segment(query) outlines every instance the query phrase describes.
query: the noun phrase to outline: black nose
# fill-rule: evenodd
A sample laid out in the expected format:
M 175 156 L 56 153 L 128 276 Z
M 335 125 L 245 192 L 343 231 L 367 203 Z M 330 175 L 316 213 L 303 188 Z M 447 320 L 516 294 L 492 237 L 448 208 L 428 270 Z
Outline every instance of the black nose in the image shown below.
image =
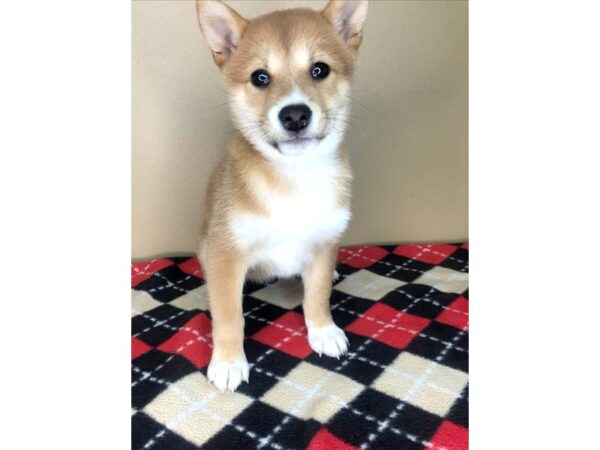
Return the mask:
M 306 104 L 297 104 L 295 105 L 290 105 L 282 108 L 279 114 L 279 119 L 286 130 L 292 131 L 296 132 L 305 128 L 309 125 L 312 113 L 311 109 Z

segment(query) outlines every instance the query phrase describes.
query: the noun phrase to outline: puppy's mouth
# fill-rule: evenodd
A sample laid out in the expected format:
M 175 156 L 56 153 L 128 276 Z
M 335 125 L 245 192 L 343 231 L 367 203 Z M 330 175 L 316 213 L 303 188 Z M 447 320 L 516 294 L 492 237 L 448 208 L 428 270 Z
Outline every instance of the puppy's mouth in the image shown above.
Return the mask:
M 296 136 L 291 138 L 272 142 L 272 146 L 282 153 L 295 153 L 300 152 L 319 143 L 324 137 L 304 137 Z

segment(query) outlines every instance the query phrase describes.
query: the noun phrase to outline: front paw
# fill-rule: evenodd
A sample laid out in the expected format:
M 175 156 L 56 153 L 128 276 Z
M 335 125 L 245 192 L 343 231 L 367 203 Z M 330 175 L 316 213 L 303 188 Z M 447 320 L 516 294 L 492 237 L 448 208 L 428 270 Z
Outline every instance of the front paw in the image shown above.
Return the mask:
M 338 358 L 347 352 L 348 348 L 348 340 L 343 330 L 338 327 L 333 323 L 319 328 L 308 325 L 308 340 L 311 348 L 320 355 L 325 354 L 325 355 Z
M 207 370 L 207 374 L 209 381 L 213 382 L 216 387 L 223 392 L 226 389 L 233 391 L 239 386 L 242 380 L 248 382 L 249 376 L 249 366 L 244 353 L 242 356 L 235 360 L 231 361 L 221 361 L 213 356 Z

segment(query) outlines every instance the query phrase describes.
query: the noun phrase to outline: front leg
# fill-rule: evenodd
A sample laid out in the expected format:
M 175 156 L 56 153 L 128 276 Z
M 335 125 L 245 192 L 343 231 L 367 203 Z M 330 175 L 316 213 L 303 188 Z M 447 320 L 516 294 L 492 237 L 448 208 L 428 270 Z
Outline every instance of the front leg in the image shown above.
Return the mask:
M 207 373 L 209 379 L 221 391 L 227 389 L 234 391 L 243 380 L 248 382 L 249 368 L 243 348 L 244 332 L 244 320 L 242 306 L 242 293 L 246 270 L 246 266 L 242 257 L 233 251 L 220 248 L 212 250 L 208 247 L 205 256 L 205 266 L 210 308 L 212 319 L 213 352 Z
M 303 306 L 308 333 L 308 340 L 311 347 L 315 352 L 338 358 L 348 350 L 348 341 L 344 333 L 333 321 L 330 309 L 330 299 L 332 288 L 332 279 L 334 274 L 337 251 L 336 246 L 327 244 L 317 249 L 313 260 L 305 269 L 302 275 L 304 286 L 304 295 Z

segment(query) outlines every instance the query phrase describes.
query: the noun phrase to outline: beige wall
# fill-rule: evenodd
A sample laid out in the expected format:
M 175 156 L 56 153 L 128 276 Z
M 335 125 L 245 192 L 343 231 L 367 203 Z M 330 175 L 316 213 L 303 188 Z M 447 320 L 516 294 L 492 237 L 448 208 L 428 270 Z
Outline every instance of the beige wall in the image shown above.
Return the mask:
M 352 223 L 343 240 L 344 244 L 429 241 L 457 241 L 467 238 L 467 1 L 372 1 L 356 74 L 352 126 L 346 138 L 355 174 Z M 132 130 L 132 254 L 135 259 L 196 251 L 204 194 L 209 174 L 224 151 L 232 132 L 226 100 L 217 69 L 198 28 L 193 1 L 138 1 L 133 1 Z M 305 6 L 323 8 L 325 1 L 228 1 L 242 15 L 250 17 L 283 7 Z

